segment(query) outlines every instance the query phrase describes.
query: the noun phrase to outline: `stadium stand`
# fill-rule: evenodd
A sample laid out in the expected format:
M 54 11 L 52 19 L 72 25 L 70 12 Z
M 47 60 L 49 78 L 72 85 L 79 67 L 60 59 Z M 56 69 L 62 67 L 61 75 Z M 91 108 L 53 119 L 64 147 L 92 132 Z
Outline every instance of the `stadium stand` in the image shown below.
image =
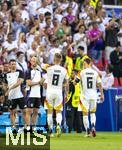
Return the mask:
M 114 79 L 114 83 L 113 86 L 115 87 L 119 87 L 120 86 L 119 82 L 119 78 L 115 77 Z
M 63 57 L 62 66 L 69 69 L 70 75 L 72 70 L 75 65 L 75 61 L 79 56 L 78 46 L 84 46 L 84 55 L 91 57 L 94 63 L 101 71 L 105 70 L 106 65 L 112 64 L 106 55 L 106 50 L 110 52 L 115 50 L 116 46 L 115 45 L 120 41 L 120 51 L 122 54 L 122 6 L 114 6 L 104 5 L 102 0 L 91 1 L 71 0 L 73 1 L 67 0 L 38 0 L 1 0 L 0 3 L 0 85 L 4 84 L 4 89 L 3 86 L 0 90 L 0 111 L 1 115 L 5 110 L 5 116 L 1 116 L 0 120 L 4 117 L 8 118 L 9 114 L 8 109 L 10 101 L 8 101 L 8 97 L 5 95 L 7 90 L 6 83 L 6 75 L 10 70 L 9 62 L 11 59 L 15 59 L 17 63 L 17 69 L 21 70 L 24 76 L 23 79 L 27 77 L 30 66 L 30 60 L 32 56 L 36 56 L 38 60 L 38 69 L 46 79 L 46 69 L 53 64 L 54 53 L 62 53 Z M 41 88 L 41 93 L 43 100 L 41 98 L 41 103 L 44 107 L 40 109 L 38 122 L 39 126 L 41 121 L 46 125 L 46 107 L 44 106 L 44 102 L 46 94 L 46 91 L 44 87 Z M 122 77 L 115 76 L 114 83 L 113 87 L 117 88 L 121 88 L 122 84 Z M 24 93 L 25 93 L 25 100 L 29 99 L 28 98 L 28 86 L 26 86 L 26 81 L 24 80 L 24 83 L 21 85 Z M 106 31 L 110 28 L 109 37 L 106 42 Z M 122 57 L 121 54 L 118 61 L 122 64 Z M 40 111 L 44 115 L 40 116 Z M 111 32 L 113 37 L 111 39 Z M 64 119 L 65 121 L 65 114 Z

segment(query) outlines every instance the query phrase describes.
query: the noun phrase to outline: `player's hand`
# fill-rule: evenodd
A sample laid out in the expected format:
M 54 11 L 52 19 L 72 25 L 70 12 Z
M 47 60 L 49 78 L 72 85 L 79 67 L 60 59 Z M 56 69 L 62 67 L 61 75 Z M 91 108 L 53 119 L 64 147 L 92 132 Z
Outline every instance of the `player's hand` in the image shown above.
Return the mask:
M 46 90 L 47 88 L 47 83 L 44 83 L 43 85 Z
M 67 103 L 71 97 L 71 94 L 73 93 L 66 93 L 64 99 L 65 103 Z
M 5 96 L 8 96 L 10 91 L 9 88 L 6 93 L 5 91 Z
M 26 80 L 27 87 L 28 86 L 30 86 L 31 82 L 31 80 Z
M 5 96 L 8 96 L 9 92 L 8 94 L 8 90 L 5 94 Z
M 39 82 L 40 85 L 44 85 L 43 84 L 45 80 L 43 77 Z
M 68 99 L 68 94 L 69 93 L 65 94 L 64 99 L 65 103 L 67 103 Z
M 104 101 L 104 96 L 105 95 L 101 94 L 100 97 L 101 102 L 103 103 Z
M 67 96 L 64 96 L 64 102 L 67 103 Z

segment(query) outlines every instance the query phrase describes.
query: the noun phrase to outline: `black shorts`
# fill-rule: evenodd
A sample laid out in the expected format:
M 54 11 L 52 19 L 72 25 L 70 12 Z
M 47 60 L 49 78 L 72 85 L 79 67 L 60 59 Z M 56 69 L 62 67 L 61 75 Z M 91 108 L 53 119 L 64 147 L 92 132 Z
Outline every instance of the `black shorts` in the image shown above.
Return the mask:
M 24 109 L 28 106 L 25 104 L 25 102 L 24 98 L 20 98 L 18 99 L 14 99 L 10 101 L 10 106 L 8 107 L 12 110 L 17 108 L 18 105 L 20 109 Z
M 30 108 L 39 108 L 41 103 L 41 98 L 29 98 L 27 102 L 27 107 Z

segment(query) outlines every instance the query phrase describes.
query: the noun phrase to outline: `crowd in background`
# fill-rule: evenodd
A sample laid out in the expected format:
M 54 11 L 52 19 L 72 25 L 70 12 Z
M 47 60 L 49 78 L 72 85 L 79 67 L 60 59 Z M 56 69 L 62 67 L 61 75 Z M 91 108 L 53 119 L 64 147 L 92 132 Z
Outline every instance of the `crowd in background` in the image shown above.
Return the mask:
M 122 47 L 122 22 L 121 15 L 118 19 L 113 11 L 112 16 L 109 16 L 104 8 L 101 0 L 87 0 L 83 1 L 75 0 L 71 1 L 65 0 L 47 0 L 43 1 L 39 0 L 15 1 L 9 1 L 5 0 L 1 3 L 0 14 L 0 64 L 11 61 L 9 60 L 18 58 L 18 52 L 23 52 L 23 56 L 20 63 L 23 67 L 24 71 L 26 71 L 29 60 L 32 55 L 38 55 L 39 64 L 52 64 L 55 52 L 61 52 L 63 56 L 65 65 L 68 69 L 69 65 L 66 61 L 66 59 L 70 58 L 74 61 L 72 62 L 75 66 L 75 60 L 79 54 L 78 50 L 78 46 L 84 46 L 84 54 L 88 55 L 92 58 L 95 63 L 98 63 L 101 58 L 104 57 L 106 63 L 111 63 L 116 68 L 118 72 L 114 71 L 114 76 L 122 76 L 122 70 L 121 72 L 122 64 L 122 55 L 120 51 L 120 45 Z M 117 47 L 119 48 L 116 53 L 111 54 Z M 117 42 L 120 41 L 120 43 Z M 116 57 L 113 56 L 116 55 Z
M 38 67 L 41 71 L 45 71 L 48 66 L 53 64 L 53 61 L 55 53 L 61 53 L 63 57 L 62 65 L 67 69 L 69 77 L 70 77 L 74 68 L 76 71 L 80 71 L 82 68 L 82 61 L 83 56 L 92 58 L 93 62 L 96 66 L 102 61 L 102 66 L 101 71 L 105 70 L 107 65 L 111 63 L 111 68 L 109 68 L 109 73 L 113 72 L 114 77 L 122 77 L 122 16 L 117 17 L 113 11 L 112 15 L 108 15 L 107 11 L 103 8 L 103 4 L 102 0 L 24 0 L 26 1 L 18 0 L 2 0 L 0 7 L 0 73 L 4 73 L 9 72 L 9 62 L 12 58 L 16 60 L 17 68 L 23 72 L 26 78 L 26 72 L 28 71 L 30 59 L 35 55 L 38 59 Z M 43 95 L 45 98 L 45 91 Z

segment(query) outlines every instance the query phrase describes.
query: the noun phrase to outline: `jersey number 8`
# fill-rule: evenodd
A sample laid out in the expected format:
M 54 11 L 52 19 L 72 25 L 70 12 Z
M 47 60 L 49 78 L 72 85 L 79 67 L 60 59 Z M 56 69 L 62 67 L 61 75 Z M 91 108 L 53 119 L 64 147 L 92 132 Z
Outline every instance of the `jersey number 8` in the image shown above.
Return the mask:
M 59 81 L 59 75 L 58 74 L 54 74 L 53 76 L 52 85 L 53 85 L 57 86 Z

